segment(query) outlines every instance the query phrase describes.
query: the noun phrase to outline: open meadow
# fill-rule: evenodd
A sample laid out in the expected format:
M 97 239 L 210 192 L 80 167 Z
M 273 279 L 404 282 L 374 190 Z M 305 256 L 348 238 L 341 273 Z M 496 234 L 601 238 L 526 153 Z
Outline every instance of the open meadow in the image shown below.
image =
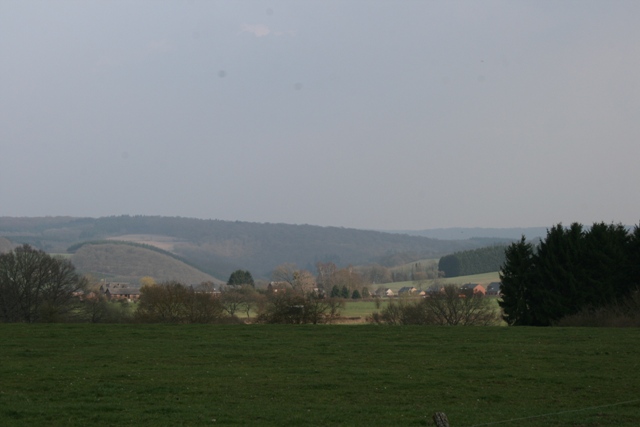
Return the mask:
M 485 286 L 492 282 L 500 282 L 499 271 L 495 272 L 486 273 L 464 276 L 460 276 L 448 278 L 442 278 L 438 279 L 438 283 L 443 284 L 453 284 L 462 285 L 468 283 L 476 283 Z M 388 288 L 396 292 L 403 287 L 410 287 L 412 286 L 417 288 L 426 289 L 436 282 L 433 280 L 426 280 L 422 281 L 415 281 L 393 282 L 378 285 L 380 286 Z M 371 286 L 371 289 L 375 291 L 376 287 Z
M 434 411 L 445 411 L 453 427 L 488 425 L 515 426 L 640 426 L 640 333 L 638 329 L 434 327 L 243 325 L 182 325 L 0 324 L 0 425 L 94 426 L 259 425 L 289 426 L 342 425 L 388 426 L 399 425 L 433 425 L 431 417 Z

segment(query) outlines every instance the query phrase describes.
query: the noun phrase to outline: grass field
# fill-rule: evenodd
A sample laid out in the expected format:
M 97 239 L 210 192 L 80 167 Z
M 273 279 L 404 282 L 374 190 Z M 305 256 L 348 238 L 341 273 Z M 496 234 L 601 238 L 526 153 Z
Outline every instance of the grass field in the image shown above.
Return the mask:
M 345 306 L 340 312 L 343 322 L 356 324 L 361 323 L 366 323 L 368 317 L 374 312 L 381 312 L 387 306 L 390 301 L 398 301 L 402 299 L 402 297 L 398 298 L 384 298 L 380 300 L 380 308 L 376 308 L 376 301 L 365 300 L 352 301 L 354 300 L 346 301 Z M 498 304 L 499 297 L 487 297 L 497 313 L 501 315 L 501 310 Z M 500 326 L 507 326 L 506 322 L 500 320 Z M 419 297 L 414 297 L 408 301 L 417 301 Z M 358 317 L 361 319 L 353 320 Z
M 388 303 L 388 299 L 382 299 L 380 302 L 380 309 L 376 308 L 376 304 L 375 301 L 365 301 L 361 300 L 357 301 L 346 301 L 344 309 L 339 312 L 342 317 L 360 317 L 364 319 L 369 316 L 376 311 L 381 311 Z
M 430 417 L 434 411 L 445 411 L 453 427 L 494 424 L 505 426 L 640 426 L 639 329 L 485 328 L 439 328 L 417 327 L 230 325 L 226 326 L 102 325 L 44 325 L 0 324 L 0 426 L 91 426 L 114 425 L 123 426 L 262 425 L 285 426 L 348 425 L 385 426 L 433 425 Z
M 440 282 L 446 284 L 457 284 L 462 285 L 468 283 L 476 283 L 486 285 L 492 282 L 499 282 L 499 272 L 493 272 L 473 275 L 439 279 Z M 378 286 L 387 287 L 395 292 L 401 288 L 407 286 L 414 286 L 416 287 L 421 286 L 423 290 L 433 284 L 433 280 L 428 280 L 421 283 L 411 281 L 386 283 Z M 378 288 L 371 285 L 370 289 L 374 291 Z

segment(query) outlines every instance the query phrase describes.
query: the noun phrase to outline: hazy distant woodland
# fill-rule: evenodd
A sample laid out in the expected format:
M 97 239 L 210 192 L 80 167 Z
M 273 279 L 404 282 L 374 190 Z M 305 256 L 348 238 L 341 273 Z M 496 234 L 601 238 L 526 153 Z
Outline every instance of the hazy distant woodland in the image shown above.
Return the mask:
M 275 267 L 284 263 L 293 263 L 299 267 L 313 271 L 316 262 L 332 262 L 339 266 L 377 264 L 390 267 L 421 259 L 434 258 L 457 251 L 482 247 L 499 242 L 509 242 L 515 239 L 488 239 L 484 238 L 449 241 L 402 234 L 332 227 L 322 227 L 306 225 L 271 224 L 154 216 L 119 216 L 99 218 L 48 217 L 44 218 L 18 218 L 0 217 L 0 236 L 4 236 L 16 244 L 27 243 L 48 252 L 65 253 L 83 243 L 98 242 L 104 244 L 106 240 L 127 240 L 150 247 L 157 247 L 158 251 L 176 257 L 207 274 L 224 281 L 235 269 L 248 269 L 257 277 L 268 278 Z M 80 259 L 85 251 L 81 250 L 75 255 Z

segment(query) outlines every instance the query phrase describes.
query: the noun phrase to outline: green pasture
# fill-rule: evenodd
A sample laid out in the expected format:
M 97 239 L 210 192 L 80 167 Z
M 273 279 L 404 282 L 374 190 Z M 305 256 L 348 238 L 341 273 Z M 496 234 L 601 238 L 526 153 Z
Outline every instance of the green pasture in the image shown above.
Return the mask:
M 5 426 L 147 426 L 245 425 L 296 426 L 338 425 L 391 426 L 432 425 L 431 417 L 434 411 L 445 411 L 453 427 L 480 425 L 521 426 L 640 426 L 640 333 L 639 329 L 384 327 L 380 326 L 204 325 L 46 325 L 0 324 L 0 425 Z
M 339 311 L 342 317 L 360 317 L 364 319 L 369 316 L 376 311 L 380 311 L 386 307 L 388 301 L 386 298 L 380 300 L 379 305 L 380 309 L 376 307 L 376 302 L 369 300 L 350 300 L 345 302 L 345 307 Z
M 459 284 L 472 283 L 488 284 L 492 282 L 499 282 L 500 280 L 498 271 L 492 272 L 472 275 L 455 277 L 451 278 L 446 278 L 440 279 L 445 283 Z
M 484 285 L 486 285 L 492 282 L 500 282 L 499 272 L 494 272 L 472 275 L 438 279 L 440 283 L 447 284 L 457 284 L 462 285 L 468 283 L 478 283 Z M 378 286 L 382 286 L 390 289 L 395 292 L 401 288 L 407 286 L 412 286 L 419 288 L 426 289 L 434 283 L 434 280 L 427 280 L 423 281 L 411 281 L 386 283 Z M 373 285 L 369 288 L 373 291 L 378 288 Z

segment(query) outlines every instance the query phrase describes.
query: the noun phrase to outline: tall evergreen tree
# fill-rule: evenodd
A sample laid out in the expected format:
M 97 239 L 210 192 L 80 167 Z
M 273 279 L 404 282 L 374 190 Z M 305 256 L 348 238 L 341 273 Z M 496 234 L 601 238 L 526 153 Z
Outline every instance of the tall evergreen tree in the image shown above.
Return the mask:
M 568 229 L 559 224 L 548 230 L 546 238 L 542 240 L 536 251 L 523 240 L 509 246 L 505 252 L 506 261 L 501 270 L 503 300 L 499 303 L 504 312 L 504 319 L 511 325 L 551 325 L 568 315 L 575 314 L 585 309 L 594 309 L 622 301 L 640 288 L 640 228 L 636 227 L 631 235 L 623 225 L 596 223 L 586 231 L 581 224 L 574 223 Z
M 530 306 L 531 290 L 534 285 L 533 254 L 533 246 L 522 236 L 521 240 L 507 247 L 505 251 L 505 262 L 500 270 L 501 288 L 502 299 L 498 303 L 503 310 L 503 319 L 510 325 L 532 325 L 536 323 Z
M 595 307 L 606 305 L 627 297 L 631 288 L 630 271 L 630 237 L 626 228 L 620 224 L 595 223 L 585 235 L 585 242 L 581 259 L 585 273 L 584 278 L 583 292 L 585 297 L 584 303 L 588 306 Z
M 560 223 L 548 230 L 546 238 L 540 243 L 538 250 L 534 257 L 536 285 L 532 288 L 531 305 L 535 319 L 542 325 L 550 325 L 555 321 L 568 314 L 576 313 L 583 306 L 584 300 L 583 288 L 584 280 L 584 271 L 581 267 L 581 261 L 584 232 L 581 224 L 573 223 L 567 230 Z
M 447 255 L 440 258 L 438 267 L 439 271 L 443 272 L 445 277 L 456 277 L 460 275 L 460 262 L 458 257 L 454 254 L 450 255 Z
M 629 285 L 631 291 L 640 291 L 640 224 L 636 226 L 630 236 L 629 245 L 629 265 L 628 269 Z
M 347 285 L 343 285 L 340 296 L 345 299 L 349 298 L 350 292 L 349 294 L 349 289 L 345 286 Z
M 339 297 L 341 296 L 341 292 L 340 288 L 336 285 L 335 284 L 332 288 L 330 295 L 331 298 Z

